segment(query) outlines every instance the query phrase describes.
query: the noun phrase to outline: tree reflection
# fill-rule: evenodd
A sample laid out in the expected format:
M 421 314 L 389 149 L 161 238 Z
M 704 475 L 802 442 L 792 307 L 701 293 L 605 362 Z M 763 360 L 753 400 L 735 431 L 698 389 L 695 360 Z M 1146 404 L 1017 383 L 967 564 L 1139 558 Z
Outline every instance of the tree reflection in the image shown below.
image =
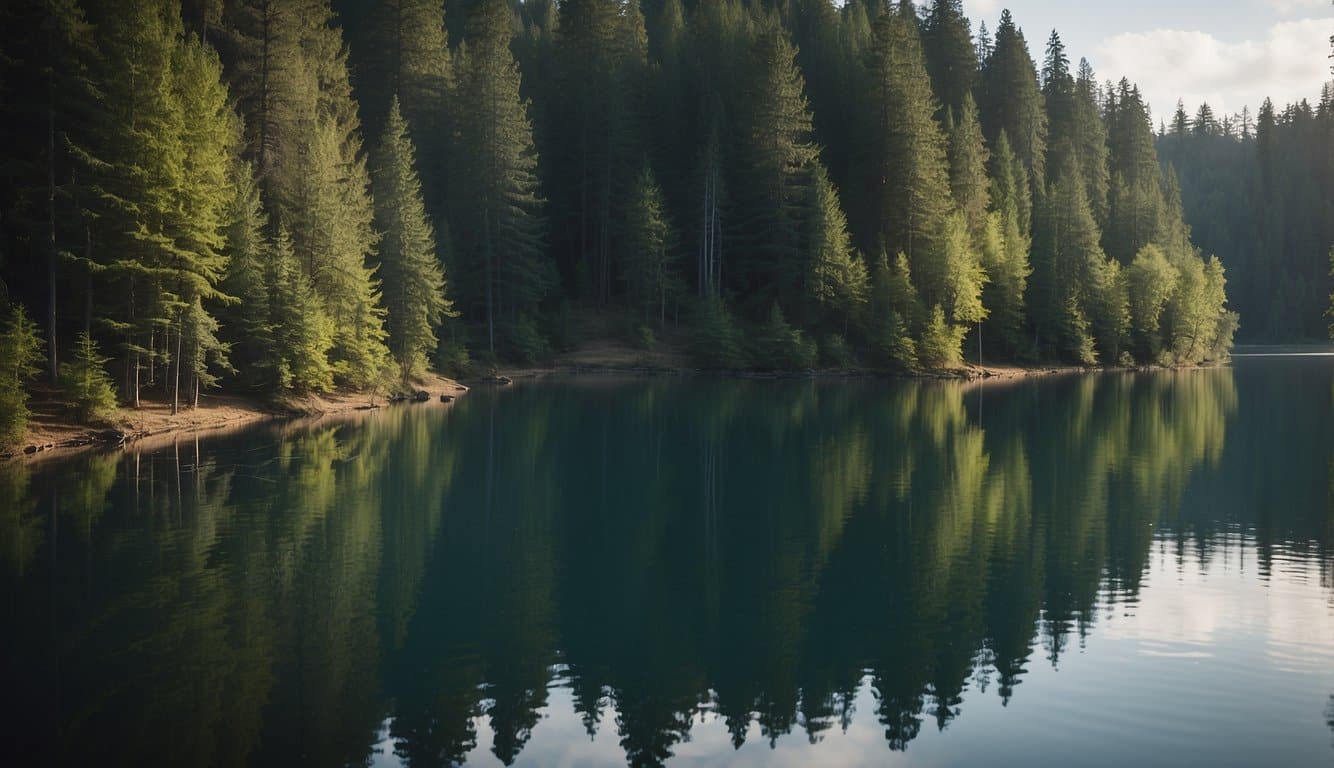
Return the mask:
M 1010 701 L 1037 653 L 1058 666 L 1068 647 L 1094 631 L 1100 608 L 1137 598 L 1156 535 L 1213 548 L 1218 518 L 1253 527 L 1262 553 L 1279 545 L 1310 547 L 1329 574 L 1330 516 L 1305 513 L 1309 479 L 1282 486 L 1330 456 L 1330 419 L 1275 410 L 1305 441 L 1301 458 L 1282 445 L 1249 497 L 1228 500 L 1214 518 L 1201 508 L 1219 502 L 1199 476 L 1251 472 L 1244 463 L 1264 450 L 1226 451 L 1228 442 L 1276 434 L 1239 411 L 1232 370 L 1078 376 L 982 388 L 942 382 L 777 382 L 594 379 L 471 394 L 452 408 L 400 409 L 357 421 L 281 427 L 147 452 L 88 457 L 60 472 L 0 471 L 0 493 L 16 501 L 0 513 L 1 572 L 17 632 L 1 641 L 8 658 L 32 659 L 30 668 L 5 672 L 36 704 L 18 723 L 51 763 L 134 763 L 143 753 L 194 765 L 366 763 L 386 717 L 396 756 L 412 766 L 448 765 L 484 748 L 508 765 L 524 751 L 556 686 L 567 687 L 589 736 L 612 727 L 630 765 L 661 764 L 687 739 L 700 712 L 716 713 L 739 749 L 756 729 L 769 744 L 796 730 L 813 744 L 859 715 L 879 720 L 890 748 L 907 749 L 927 721 L 944 730 L 983 692 Z M 852 702 L 869 679 L 875 712 L 857 713 Z M 1322 473 L 1318 506 L 1334 508 L 1334 491 Z

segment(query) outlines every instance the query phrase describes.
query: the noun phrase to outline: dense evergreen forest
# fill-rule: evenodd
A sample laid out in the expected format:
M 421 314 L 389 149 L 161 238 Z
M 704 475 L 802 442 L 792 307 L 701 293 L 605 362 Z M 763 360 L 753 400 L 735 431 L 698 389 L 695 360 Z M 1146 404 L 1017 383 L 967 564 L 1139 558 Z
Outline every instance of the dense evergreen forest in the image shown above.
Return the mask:
M 1267 99 L 1253 116 L 1248 108 L 1235 115 L 1217 115 L 1206 102 L 1190 113 L 1181 103 L 1171 117 L 1159 123 L 1158 153 L 1177 175 L 1181 198 L 1193 241 L 1206 252 L 1217 254 L 1229 271 L 1229 304 L 1245 319 L 1238 336 L 1249 341 L 1294 341 L 1324 338 L 1327 327 L 1320 321 L 1332 287 L 1327 278 L 1332 265 L 1334 237 L 1334 84 L 1326 84 L 1315 107 L 1305 100 L 1279 108 Z
M 1132 82 L 1100 81 L 1085 60 L 1075 65 L 1054 31 L 1036 63 L 1022 29 L 1008 12 L 975 35 L 959 1 L 903 2 L 608 0 L 345 0 L 13 0 L 1 9 L 0 262 L 5 317 L 0 354 L 4 433 L 22 432 L 26 388 L 48 378 L 88 417 L 150 394 L 185 408 L 211 385 L 264 394 L 393 386 L 430 366 L 451 372 L 498 360 L 539 361 L 575 343 L 572 315 L 593 311 L 624 316 L 626 333 L 646 345 L 669 332 L 685 341 L 700 367 L 938 369 L 976 358 L 1104 363 L 1192 363 L 1225 355 L 1240 321 L 1225 297 L 1224 263 L 1239 274 L 1245 330 L 1289 337 L 1318 330 L 1323 254 L 1331 240 L 1331 102 L 1261 110 L 1255 125 L 1190 120 L 1157 139 L 1149 110 Z

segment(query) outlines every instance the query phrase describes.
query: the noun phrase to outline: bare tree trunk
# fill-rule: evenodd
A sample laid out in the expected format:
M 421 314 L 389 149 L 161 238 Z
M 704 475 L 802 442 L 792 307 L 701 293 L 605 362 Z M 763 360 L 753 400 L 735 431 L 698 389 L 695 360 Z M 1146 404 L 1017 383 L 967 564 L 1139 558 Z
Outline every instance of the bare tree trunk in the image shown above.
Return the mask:
M 181 358 L 183 330 L 181 323 L 178 319 L 175 360 L 174 361 L 175 373 L 173 385 L 172 404 L 171 415 L 177 415 L 179 408 L 179 403 L 181 368 Z
M 55 137 L 54 76 L 53 72 L 48 72 L 48 110 L 47 143 L 48 155 L 47 159 L 48 181 L 47 209 L 48 217 L 47 242 L 48 270 L 47 347 L 50 382 L 54 385 L 58 383 L 58 354 L 56 332 L 57 308 L 56 304 L 57 252 L 55 229 L 55 200 L 56 196 L 55 173 Z M 48 28 L 48 42 L 49 50 L 53 50 L 53 34 Z

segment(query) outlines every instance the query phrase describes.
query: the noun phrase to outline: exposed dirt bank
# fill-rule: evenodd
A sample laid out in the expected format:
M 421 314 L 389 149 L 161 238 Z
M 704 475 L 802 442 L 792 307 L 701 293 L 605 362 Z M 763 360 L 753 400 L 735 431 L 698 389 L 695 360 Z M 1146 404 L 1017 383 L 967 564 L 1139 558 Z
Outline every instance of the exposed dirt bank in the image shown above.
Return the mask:
M 340 392 L 294 398 L 280 402 L 267 402 L 232 394 L 202 395 L 198 408 L 183 407 L 173 416 L 169 402 L 144 400 L 140 408 L 122 408 L 104 424 L 82 425 L 71 421 L 63 404 L 51 393 L 38 397 L 30 406 L 33 412 L 25 438 L 18 445 L 0 450 L 0 460 L 18 457 L 31 460 L 53 455 L 64 455 L 81 448 L 124 446 L 163 436 L 228 429 L 266 420 L 306 416 L 322 416 L 375 408 L 388 404 L 385 396 L 354 392 Z M 441 395 L 459 396 L 467 390 L 456 381 L 446 377 L 431 374 L 415 383 L 415 388 L 428 393 L 430 402 L 439 403 Z

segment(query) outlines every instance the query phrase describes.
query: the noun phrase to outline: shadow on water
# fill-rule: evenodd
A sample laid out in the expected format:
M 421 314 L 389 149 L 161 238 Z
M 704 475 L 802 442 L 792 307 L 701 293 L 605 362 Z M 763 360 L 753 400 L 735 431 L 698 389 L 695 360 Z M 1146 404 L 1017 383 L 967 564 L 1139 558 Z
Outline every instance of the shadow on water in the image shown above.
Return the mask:
M 946 729 L 972 696 L 1016 697 L 1034 662 L 1055 666 L 1096 628 L 1101 611 L 1138 601 L 1155 541 L 1202 565 L 1252 541 L 1263 574 L 1294 551 L 1317 562 L 1327 591 L 1332 583 L 1329 378 L 1292 379 L 1220 370 L 1065 377 L 980 389 L 948 383 L 779 382 L 588 379 L 519 385 L 503 392 L 475 391 L 452 409 L 402 409 L 356 422 L 298 428 L 277 426 L 145 452 L 85 456 L 36 472 L 14 464 L 1 471 L 0 590 L 6 602 L 2 681 L 24 710 L 3 727 L 41 763 L 132 764 L 152 753 L 165 765 L 364 764 L 388 720 L 393 754 L 413 766 L 460 762 L 481 745 L 507 765 L 524 753 L 555 688 L 566 688 L 588 737 L 612 728 L 629 763 L 654 765 L 672 756 L 704 713 L 722 720 L 733 746 L 800 733 L 813 745 L 862 716 L 878 720 L 889 748 L 905 750 L 927 724 Z M 869 679 L 875 711 L 856 713 L 857 691 Z

